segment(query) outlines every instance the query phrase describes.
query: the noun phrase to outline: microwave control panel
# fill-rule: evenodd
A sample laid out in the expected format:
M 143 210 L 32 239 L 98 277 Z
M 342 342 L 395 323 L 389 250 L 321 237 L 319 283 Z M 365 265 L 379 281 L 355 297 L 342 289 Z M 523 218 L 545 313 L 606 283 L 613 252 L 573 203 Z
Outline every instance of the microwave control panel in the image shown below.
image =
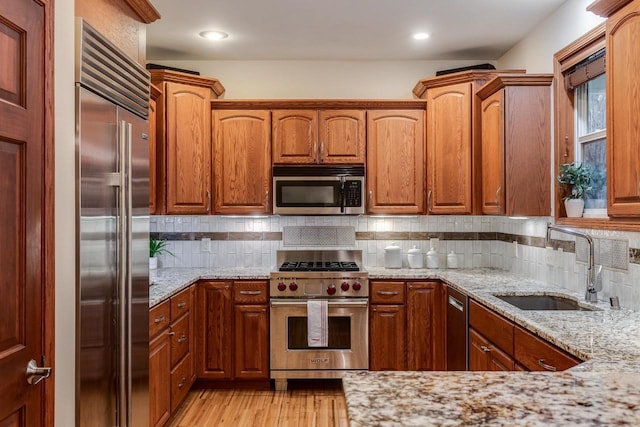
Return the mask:
M 357 180 L 346 180 L 344 187 L 344 199 L 345 207 L 358 207 L 362 206 L 362 181 Z

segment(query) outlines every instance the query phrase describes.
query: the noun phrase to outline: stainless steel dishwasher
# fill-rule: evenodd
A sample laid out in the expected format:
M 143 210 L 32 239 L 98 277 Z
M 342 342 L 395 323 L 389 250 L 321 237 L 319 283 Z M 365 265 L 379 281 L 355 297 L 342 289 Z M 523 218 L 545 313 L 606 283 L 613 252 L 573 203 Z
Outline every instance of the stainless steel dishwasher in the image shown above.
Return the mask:
M 447 292 L 446 299 L 447 303 L 446 316 L 446 367 L 447 371 L 464 371 L 468 370 L 468 296 L 448 286 L 445 291 Z

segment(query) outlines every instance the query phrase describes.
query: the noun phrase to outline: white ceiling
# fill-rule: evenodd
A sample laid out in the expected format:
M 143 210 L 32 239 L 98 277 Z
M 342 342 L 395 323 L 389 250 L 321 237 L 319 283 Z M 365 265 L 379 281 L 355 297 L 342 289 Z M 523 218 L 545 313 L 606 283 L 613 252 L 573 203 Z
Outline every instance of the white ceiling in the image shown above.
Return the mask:
M 149 60 L 403 60 L 497 59 L 567 0 L 151 0 L 163 18 L 147 27 L 147 56 Z M 197 35 L 204 30 L 222 30 L 231 35 L 225 41 L 212 42 L 201 38 Z M 420 31 L 429 33 L 432 37 L 423 41 L 412 40 L 411 34 Z

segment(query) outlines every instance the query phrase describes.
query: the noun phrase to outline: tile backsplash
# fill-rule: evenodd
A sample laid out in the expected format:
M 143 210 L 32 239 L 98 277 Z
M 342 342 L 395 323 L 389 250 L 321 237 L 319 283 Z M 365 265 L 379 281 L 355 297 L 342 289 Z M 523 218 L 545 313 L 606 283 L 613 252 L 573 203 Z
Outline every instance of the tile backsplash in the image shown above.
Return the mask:
M 581 292 L 584 288 L 586 279 L 585 245 L 582 239 L 556 233 L 552 233 L 552 243 L 557 250 L 545 249 L 546 224 L 553 219 L 546 217 L 522 219 L 487 216 L 317 216 L 274 216 L 252 217 L 214 216 L 151 216 L 151 231 L 153 236 L 168 240 L 168 248 L 175 256 L 164 255 L 160 256 L 160 267 L 251 267 L 276 268 L 276 250 L 333 249 L 362 249 L 365 267 L 384 266 L 384 248 L 394 242 L 401 246 L 406 266 L 406 252 L 415 245 L 425 253 L 430 249 L 430 238 L 439 238 L 437 251 L 440 256 L 440 267 L 446 266 L 446 255 L 453 250 L 463 268 L 497 268 L 532 277 L 563 288 Z M 603 289 L 598 298 L 607 300 L 611 296 L 619 296 L 622 306 L 640 311 L 640 233 L 599 230 L 584 230 L 595 238 L 596 260 L 603 263 L 602 276 Z M 332 234 L 342 227 L 355 229 L 355 245 L 352 239 L 335 241 L 342 246 L 328 246 L 326 240 L 318 240 L 316 234 L 323 229 L 317 227 L 326 227 Z M 285 230 L 298 230 L 304 235 L 304 227 L 315 227 L 308 231 L 317 238 L 304 247 L 304 240 L 293 247 L 284 245 L 283 236 Z M 323 241 L 323 246 L 315 246 L 317 241 Z

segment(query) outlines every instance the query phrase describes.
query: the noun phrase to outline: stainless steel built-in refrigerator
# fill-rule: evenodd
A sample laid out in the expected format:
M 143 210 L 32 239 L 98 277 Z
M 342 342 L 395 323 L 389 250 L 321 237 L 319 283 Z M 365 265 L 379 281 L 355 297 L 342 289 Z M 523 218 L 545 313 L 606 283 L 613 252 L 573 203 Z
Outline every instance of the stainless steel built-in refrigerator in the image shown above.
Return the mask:
M 77 282 L 76 425 L 96 427 L 109 426 L 147 426 L 149 417 L 148 400 L 148 323 L 149 183 L 148 110 L 150 79 L 146 70 L 119 50 L 84 21 L 79 18 L 76 23 L 76 56 L 77 256 Z

